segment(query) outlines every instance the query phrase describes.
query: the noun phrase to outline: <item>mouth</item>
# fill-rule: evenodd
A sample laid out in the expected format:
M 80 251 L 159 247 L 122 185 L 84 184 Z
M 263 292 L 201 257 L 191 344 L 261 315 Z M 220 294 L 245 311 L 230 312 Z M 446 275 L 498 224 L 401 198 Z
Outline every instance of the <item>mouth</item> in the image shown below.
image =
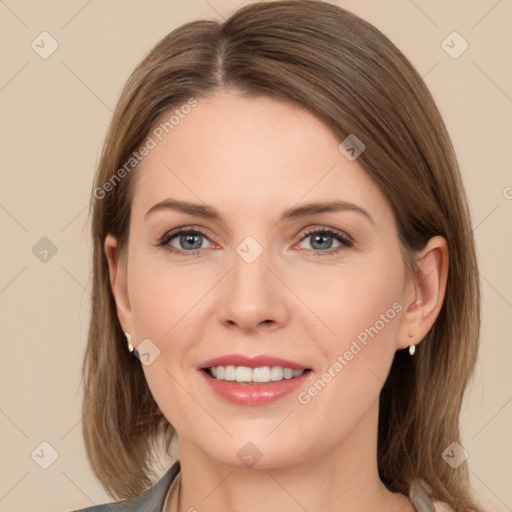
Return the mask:
M 224 366 L 219 365 L 210 367 L 202 368 L 202 370 L 211 378 L 221 381 L 227 381 L 242 384 L 256 385 L 295 379 L 300 377 L 306 373 L 311 372 L 310 368 L 300 369 L 293 369 L 288 367 L 276 366 L 269 366 L 255 367 L 230 365 Z
M 220 398 L 237 405 L 250 406 L 263 406 L 283 398 L 309 383 L 313 377 L 313 370 L 298 362 L 270 355 L 263 354 L 252 356 L 241 354 L 229 354 L 205 361 L 196 368 L 202 377 L 205 384 Z

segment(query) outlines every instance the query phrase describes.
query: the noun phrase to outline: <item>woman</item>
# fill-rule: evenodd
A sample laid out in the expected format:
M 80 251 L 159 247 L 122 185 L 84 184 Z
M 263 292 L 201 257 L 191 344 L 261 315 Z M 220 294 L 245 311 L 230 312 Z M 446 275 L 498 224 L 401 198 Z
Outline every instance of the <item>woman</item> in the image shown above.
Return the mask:
M 94 253 L 91 325 L 84 363 L 84 439 L 92 469 L 110 496 L 121 500 L 112 510 L 198 511 L 292 510 L 481 511 L 471 494 L 459 427 L 460 404 L 477 358 L 480 306 L 477 264 L 468 207 L 454 152 L 440 115 L 423 81 L 400 51 L 373 26 L 337 6 L 313 0 L 252 3 L 223 22 L 199 21 L 177 28 L 156 45 L 132 74 L 122 93 L 106 139 L 91 200 Z M 178 458 L 156 485 L 154 467 L 162 443 L 166 454 L 176 440 Z M 111 510 L 105 505 L 84 510 Z

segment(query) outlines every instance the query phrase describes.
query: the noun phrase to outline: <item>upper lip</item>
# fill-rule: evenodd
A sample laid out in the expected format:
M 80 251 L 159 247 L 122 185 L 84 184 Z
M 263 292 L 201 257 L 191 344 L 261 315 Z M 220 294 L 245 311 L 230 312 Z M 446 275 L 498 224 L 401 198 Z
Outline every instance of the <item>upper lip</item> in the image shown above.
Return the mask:
M 243 366 L 253 368 L 269 366 L 270 367 L 279 367 L 288 368 L 296 370 L 305 370 L 309 368 L 297 362 L 270 355 L 260 355 L 251 357 L 239 354 L 230 354 L 228 355 L 222 356 L 207 360 L 200 364 L 198 368 L 202 369 L 220 366 Z

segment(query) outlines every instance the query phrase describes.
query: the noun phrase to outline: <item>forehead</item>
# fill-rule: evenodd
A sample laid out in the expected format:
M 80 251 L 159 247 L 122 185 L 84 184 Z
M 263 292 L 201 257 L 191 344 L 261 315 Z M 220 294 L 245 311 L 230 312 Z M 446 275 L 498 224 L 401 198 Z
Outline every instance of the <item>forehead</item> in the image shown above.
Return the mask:
M 365 205 L 380 215 L 379 208 L 389 209 L 386 199 L 369 175 L 357 161 L 349 161 L 338 149 L 340 141 L 317 117 L 302 108 L 267 97 L 243 98 L 227 93 L 221 93 L 209 99 L 197 98 L 195 107 L 180 109 L 179 105 L 162 115 L 150 135 L 155 145 L 139 166 L 133 206 L 135 215 L 143 215 L 153 204 L 170 196 L 194 202 L 202 201 L 228 213 L 249 206 L 254 213 L 269 214 L 274 208 L 276 213 L 300 202 L 345 200 Z

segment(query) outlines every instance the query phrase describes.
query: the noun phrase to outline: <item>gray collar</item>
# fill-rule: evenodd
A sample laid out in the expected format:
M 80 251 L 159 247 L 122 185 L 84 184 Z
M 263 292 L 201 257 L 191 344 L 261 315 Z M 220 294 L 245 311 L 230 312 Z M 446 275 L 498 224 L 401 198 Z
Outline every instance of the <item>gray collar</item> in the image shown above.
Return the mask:
M 75 512 L 162 512 L 167 493 L 175 478 L 180 470 L 180 461 L 177 459 L 167 471 L 155 484 L 148 488 L 139 495 L 129 499 L 113 503 L 97 505 L 74 511 Z

